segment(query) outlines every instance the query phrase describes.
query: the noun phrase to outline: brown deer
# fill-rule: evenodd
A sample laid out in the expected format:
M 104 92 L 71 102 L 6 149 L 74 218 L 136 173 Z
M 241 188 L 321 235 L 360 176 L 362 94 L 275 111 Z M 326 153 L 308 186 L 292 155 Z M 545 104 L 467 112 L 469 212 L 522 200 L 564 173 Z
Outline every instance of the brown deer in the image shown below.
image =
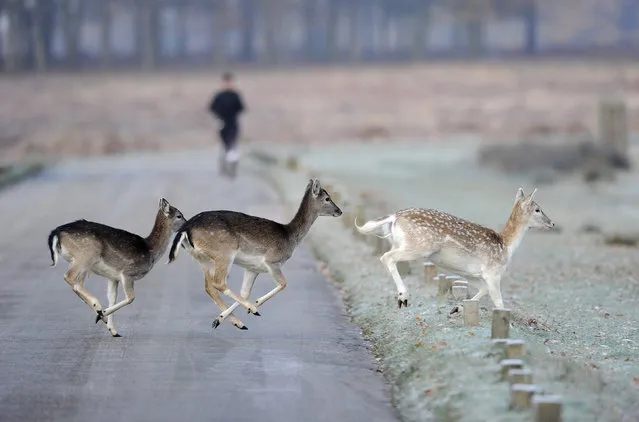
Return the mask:
M 108 330 L 113 337 L 120 337 L 113 322 L 113 313 L 134 301 L 134 282 L 144 277 L 165 252 L 168 246 L 172 232 L 178 230 L 186 221 L 178 209 L 170 205 L 167 200 L 161 197 L 154 225 L 150 235 L 145 238 L 127 231 L 83 219 L 59 226 L 49 233 L 48 241 L 52 262 L 52 268 L 56 266 L 60 253 L 70 264 L 70 268 L 66 271 L 64 278 L 74 291 L 97 315 L 95 322 L 102 320 L 107 324 Z M 108 282 L 107 294 L 109 307 L 104 309 L 97 298 L 85 288 L 84 281 L 90 272 L 106 278 Z M 125 299 L 116 304 L 118 284 L 122 283 Z
M 555 225 L 532 199 L 537 189 L 525 197 L 523 189 L 519 188 L 510 216 L 499 233 L 491 229 L 437 210 L 415 208 L 400 210 L 395 213 L 367 222 L 362 227 L 355 225 L 359 232 L 365 234 L 372 234 L 387 238 L 391 241 L 392 248 L 380 258 L 396 284 L 398 292 L 398 307 L 408 306 L 408 292 L 396 268 L 396 262 L 425 258 L 446 271 L 461 276 L 478 285 L 480 291 L 471 299 L 480 299 L 488 292 L 495 307 L 504 307 L 500 287 L 501 278 L 508 266 L 512 256 L 529 228 L 551 229 Z
M 192 217 L 176 234 L 169 253 L 169 264 L 176 259 L 181 244 L 200 264 L 204 273 L 206 292 L 223 312 L 212 323 L 214 329 L 228 317 L 239 304 L 247 309 L 249 313 L 259 316 L 257 308 L 270 299 L 286 287 L 287 282 L 281 268 L 292 255 L 296 248 L 308 232 L 318 216 L 339 216 L 343 213 L 322 187 L 318 179 L 310 179 L 297 212 L 289 224 L 283 224 L 267 219 L 232 211 L 221 210 L 203 212 Z M 256 278 L 260 273 L 268 273 L 277 283 L 276 287 L 253 303 L 248 300 L 251 291 Z M 236 264 L 244 268 L 244 275 L 240 295 L 233 292 L 227 285 L 227 277 L 232 264 Z M 236 316 L 230 316 L 232 324 L 240 329 L 248 329 Z M 228 308 L 218 293 L 229 297 L 236 302 Z

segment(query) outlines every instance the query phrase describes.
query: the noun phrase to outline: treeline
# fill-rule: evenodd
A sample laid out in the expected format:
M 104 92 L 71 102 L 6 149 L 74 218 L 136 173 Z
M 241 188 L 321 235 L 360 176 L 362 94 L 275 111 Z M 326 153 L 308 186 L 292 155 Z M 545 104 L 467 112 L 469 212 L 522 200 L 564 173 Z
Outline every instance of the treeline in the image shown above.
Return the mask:
M 639 13 L 639 0 L 127 0 L 0 0 L 0 62 L 4 71 L 43 70 L 54 68 L 110 68 L 122 66 L 151 68 L 202 63 L 235 63 L 278 64 L 327 61 L 352 62 L 371 60 L 407 60 L 442 57 L 477 57 L 611 51 L 635 51 Z

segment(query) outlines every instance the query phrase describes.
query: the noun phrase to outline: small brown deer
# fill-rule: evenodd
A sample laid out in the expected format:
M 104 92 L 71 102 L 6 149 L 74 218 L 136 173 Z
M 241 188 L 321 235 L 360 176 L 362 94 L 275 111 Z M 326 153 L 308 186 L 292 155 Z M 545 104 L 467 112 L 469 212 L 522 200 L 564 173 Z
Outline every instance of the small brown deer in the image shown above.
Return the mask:
M 113 321 L 113 313 L 134 301 L 134 282 L 144 277 L 165 252 L 168 246 L 172 232 L 177 231 L 186 221 L 178 209 L 170 205 L 166 199 L 161 197 L 153 228 L 149 236 L 145 238 L 127 231 L 82 219 L 59 226 L 49 233 L 48 241 L 53 267 L 57 264 L 60 253 L 70 264 L 70 268 L 66 271 L 64 278 L 74 291 L 97 315 L 95 322 L 104 321 L 111 335 L 120 338 Z M 109 307 L 104 309 L 97 298 L 85 288 L 84 281 L 90 272 L 106 278 L 108 282 L 107 294 Z M 125 299 L 116 304 L 118 283 L 122 283 Z
M 479 291 L 472 299 L 480 299 L 488 292 L 495 307 L 504 307 L 500 287 L 501 278 L 508 266 L 512 256 L 529 228 L 551 229 L 555 225 L 532 199 L 537 189 L 525 197 L 523 189 L 519 188 L 510 216 L 499 233 L 491 229 L 437 210 L 412 208 L 403 210 L 368 222 L 362 226 L 355 225 L 360 233 L 376 235 L 389 238 L 393 247 L 380 258 L 396 284 L 398 292 L 398 307 L 408 306 L 408 292 L 396 268 L 396 262 L 425 258 L 446 271 L 461 276 L 478 285 Z
M 322 187 L 318 179 L 310 179 L 297 212 L 288 225 L 238 212 L 224 210 L 203 212 L 192 217 L 176 234 L 169 253 L 169 264 L 176 259 L 181 244 L 200 264 L 204 273 L 206 292 L 223 312 L 212 323 L 214 329 L 230 315 L 232 324 L 240 329 L 248 329 L 241 321 L 231 314 L 238 304 L 246 308 L 249 313 L 259 316 L 257 308 L 285 288 L 287 283 L 281 268 L 292 255 L 296 248 L 308 232 L 318 216 L 339 216 L 343 213 Z M 248 300 L 256 278 L 261 273 L 268 273 L 278 283 L 275 288 L 254 302 Z M 244 268 L 243 284 L 239 295 L 228 288 L 226 281 L 232 263 Z M 236 302 L 228 308 L 218 293 L 229 297 Z

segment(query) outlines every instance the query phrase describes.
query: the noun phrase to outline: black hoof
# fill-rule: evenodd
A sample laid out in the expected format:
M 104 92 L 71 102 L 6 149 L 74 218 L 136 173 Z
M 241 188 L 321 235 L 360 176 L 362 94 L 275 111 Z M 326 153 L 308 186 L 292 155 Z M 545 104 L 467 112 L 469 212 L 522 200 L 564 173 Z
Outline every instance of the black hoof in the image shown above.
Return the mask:
M 245 326 L 240 327 L 242 328 L 238 328 L 241 330 L 247 330 L 249 329 Z
M 261 314 L 260 313 L 256 311 L 256 312 L 252 314 L 256 316 L 261 316 Z
M 97 311 L 97 315 L 95 321 L 96 325 L 104 316 L 103 311 L 99 310 L 101 311 Z
M 451 315 L 455 313 L 459 312 L 459 308 L 460 307 L 456 306 L 452 308 L 449 314 Z
M 398 307 L 401 309 L 403 302 L 400 298 L 398 301 Z
M 404 299 L 403 303 L 405 308 L 406 306 L 407 308 L 408 304 L 407 299 Z
M 119 333 L 114 335 L 112 336 L 114 337 L 122 337 Z
M 220 323 L 218 319 L 215 319 L 212 324 L 212 328 L 214 329 L 218 327 L 220 324 Z

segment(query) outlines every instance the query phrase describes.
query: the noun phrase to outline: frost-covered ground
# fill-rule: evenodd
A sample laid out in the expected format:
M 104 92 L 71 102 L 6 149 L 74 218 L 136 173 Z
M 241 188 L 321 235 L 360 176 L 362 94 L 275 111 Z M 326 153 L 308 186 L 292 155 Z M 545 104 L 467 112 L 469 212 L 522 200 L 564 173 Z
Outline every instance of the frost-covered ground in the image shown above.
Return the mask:
M 605 233 L 639 231 L 639 173 L 622 174 L 616 183 L 591 189 L 574 178 L 540 187 L 535 199 L 562 230 L 557 233 L 529 232 L 501 283 L 506 306 L 513 310 L 512 338 L 525 338 L 528 347 L 527 364 L 533 371 L 533 382 L 546 391 L 564 396 L 564 421 L 639 421 L 639 249 L 605 246 L 601 234 L 583 232 L 583 224 L 595 224 Z M 413 273 L 404 279 L 411 293 L 410 307 L 399 310 L 396 305 L 395 287 L 370 246 L 351 230 L 330 219 L 319 219 L 307 238 L 342 291 L 352 317 L 372 342 L 383 371 L 394 386 L 394 400 L 405 420 L 472 421 L 531 421 L 532 413 L 508 410 L 508 387 L 497 375 L 499 355 L 490 346 L 490 299 L 481 300 L 480 327 L 464 327 L 460 318 L 447 315 L 454 302 L 435 298 L 435 286 L 424 284 L 419 261 L 412 264 Z M 347 144 L 296 153 L 303 170 L 294 173 L 280 166 L 266 170 L 281 191 L 285 202 L 295 208 L 302 194 L 309 172 L 335 183 L 336 189 L 352 203 L 358 192 L 370 192 L 387 201 L 391 209 L 416 206 L 437 208 L 498 229 L 506 221 L 517 187 L 522 186 L 527 192 L 533 187 L 524 179 L 517 179 L 479 168 L 474 162 L 475 143 L 452 143 L 435 147 L 415 144 L 375 145 Z M 366 218 L 378 216 L 373 211 Z

